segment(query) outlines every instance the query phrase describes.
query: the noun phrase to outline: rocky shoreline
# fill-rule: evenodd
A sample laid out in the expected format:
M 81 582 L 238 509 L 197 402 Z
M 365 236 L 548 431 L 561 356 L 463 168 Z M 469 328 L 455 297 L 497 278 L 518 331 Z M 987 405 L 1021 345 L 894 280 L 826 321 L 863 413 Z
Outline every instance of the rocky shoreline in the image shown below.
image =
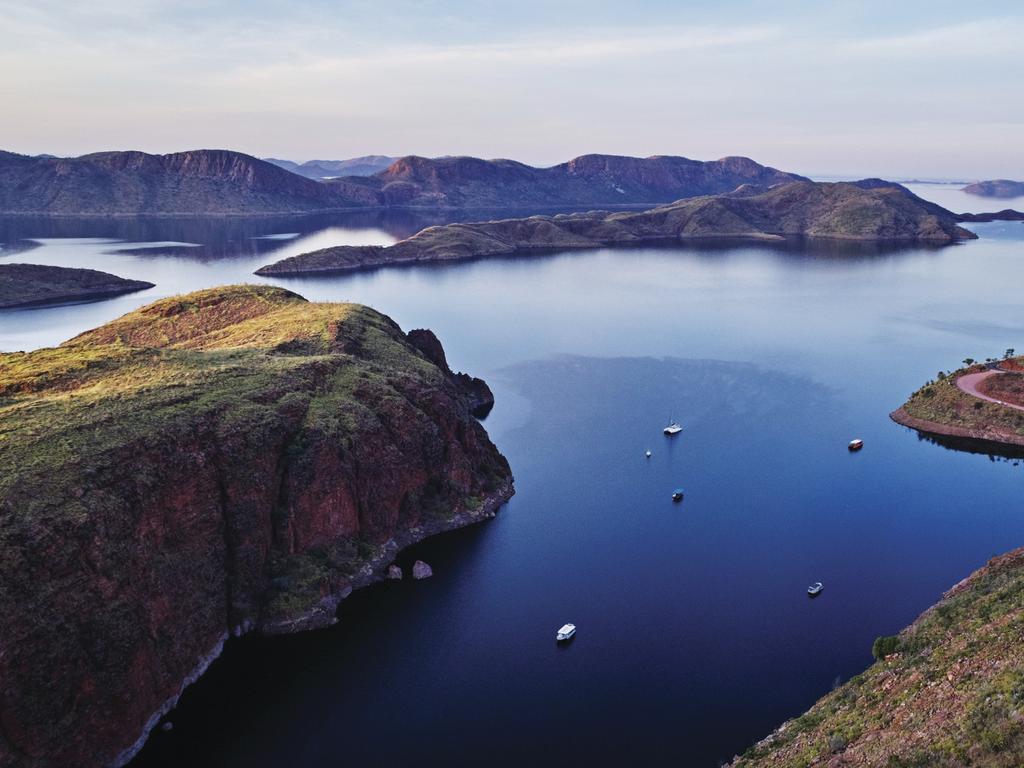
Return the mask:
M 356 591 L 386 580 L 388 568 L 403 550 L 432 537 L 493 519 L 501 508 L 516 493 L 511 480 L 483 500 L 477 510 L 458 512 L 446 521 L 429 523 L 402 532 L 387 542 L 378 556 L 365 563 L 349 584 L 336 592 L 323 598 L 317 606 L 294 618 L 256 627 L 250 624 L 235 627 L 230 636 L 240 637 L 255 631 L 265 635 L 282 635 L 315 630 L 332 626 L 338 622 L 336 614 L 339 605 Z M 121 768 L 132 760 L 144 746 L 152 732 L 168 714 L 172 712 L 186 689 L 201 678 L 211 664 L 220 658 L 230 634 L 225 632 L 207 654 L 203 655 L 196 667 L 182 682 L 179 690 L 162 704 L 150 717 L 138 739 L 111 762 L 112 768 Z
M 912 416 L 902 407 L 888 414 L 894 422 L 927 434 L 970 439 L 996 444 L 1018 446 L 1024 446 L 1024 436 L 993 427 L 983 428 L 968 428 L 926 420 Z

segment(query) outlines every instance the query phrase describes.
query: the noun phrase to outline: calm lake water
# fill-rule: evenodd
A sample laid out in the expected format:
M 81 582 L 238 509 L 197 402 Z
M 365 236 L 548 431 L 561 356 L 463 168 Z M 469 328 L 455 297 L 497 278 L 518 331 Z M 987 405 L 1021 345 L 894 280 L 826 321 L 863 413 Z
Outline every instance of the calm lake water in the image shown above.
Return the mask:
M 0 241 L 40 240 L 32 250 L 0 251 L 0 260 L 93 267 L 158 284 L 148 291 L 104 302 L 0 314 L 0 350 L 51 345 L 164 295 L 230 282 L 276 282 L 315 300 L 351 300 L 371 304 L 409 328 L 435 329 L 454 367 L 487 378 L 498 400 L 485 425 L 515 470 L 517 494 L 493 522 L 436 538 L 402 555 L 404 565 L 419 556 L 434 566 L 434 579 L 373 586 L 342 604 L 339 626 L 303 636 L 235 640 L 173 713 L 174 731 L 155 733 L 134 766 L 209 766 L 624 763 L 717 766 L 869 664 L 872 639 L 896 632 L 988 557 L 1024 544 L 1024 518 L 1017 503 L 1023 470 L 1015 461 L 943 447 L 889 421 L 887 414 L 936 371 L 1024 346 L 1019 287 L 1024 279 L 1024 224 L 971 225 L 982 239 L 942 249 L 730 246 L 595 251 L 283 281 L 255 279 L 252 269 L 291 254 L 336 243 L 387 243 L 423 222 L 375 215 L 252 223 L 0 222 Z M 917 193 L 960 211 L 1006 208 L 942 185 L 918 185 Z M 553 632 L 567 620 L 579 625 L 578 638 L 557 648 Z M 685 432 L 670 441 L 660 433 L 669 416 L 682 422 Z M 821 598 L 808 600 L 805 586 L 820 579 L 826 586 Z M 845 449 L 853 436 L 867 443 L 859 455 Z M 677 485 L 687 490 L 681 506 L 669 499 Z

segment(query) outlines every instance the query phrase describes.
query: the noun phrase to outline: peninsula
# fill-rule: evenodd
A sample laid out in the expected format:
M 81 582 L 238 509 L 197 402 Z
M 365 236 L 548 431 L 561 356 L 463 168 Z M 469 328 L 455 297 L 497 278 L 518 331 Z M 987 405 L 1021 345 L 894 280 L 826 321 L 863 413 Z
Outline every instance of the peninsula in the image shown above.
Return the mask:
M 278 287 L 233 286 L 162 300 L 48 350 L 0 355 L 0 604 L 0 766 L 120 765 L 128 761 L 182 692 L 220 652 L 229 634 L 291 632 L 333 624 L 337 603 L 354 589 L 379 579 L 399 549 L 430 535 L 490 518 L 513 492 L 510 468 L 472 413 L 487 408 L 492 398 L 484 381 L 450 371 L 438 340 L 427 329 L 407 333 L 375 310 L 352 304 L 315 304 Z
M 430 227 L 391 246 L 341 246 L 300 254 L 260 268 L 255 274 L 273 276 L 344 272 L 367 267 L 531 253 L 554 249 L 577 249 L 715 238 L 774 240 L 796 237 L 945 244 L 976 237 L 958 225 L 958 216 L 934 204 L 924 201 L 902 186 L 877 180 L 852 183 L 791 182 L 767 188 L 746 185 L 726 194 L 687 199 L 642 212 L 589 212 Z
M 15 263 L 0 264 L 0 309 L 98 300 L 155 287 L 152 282 L 125 279 L 108 273 L 95 270 Z
M 1024 358 L 1009 356 L 998 362 L 979 363 L 965 361 L 968 366 L 949 373 L 944 372 L 912 394 L 906 404 L 889 415 L 898 423 L 929 434 L 966 438 L 1014 446 L 1024 446 Z
M 801 716 L 791 720 L 732 762 L 730 768 L 828 768 L 842 766 L 886 766 L 897 768 L 924 766 L 1018 766 L 1024 764 L 1024 726 L 1020 713 L 1024 687 L 1024 645 L 1020 640 L 1020 628 L 1024 620 L 1024 548 L 994 559 L 948 591 L 942 599 L 898 635 L 877 638 L 872 649 L 877 661 L 868 669 L 832 691 Z

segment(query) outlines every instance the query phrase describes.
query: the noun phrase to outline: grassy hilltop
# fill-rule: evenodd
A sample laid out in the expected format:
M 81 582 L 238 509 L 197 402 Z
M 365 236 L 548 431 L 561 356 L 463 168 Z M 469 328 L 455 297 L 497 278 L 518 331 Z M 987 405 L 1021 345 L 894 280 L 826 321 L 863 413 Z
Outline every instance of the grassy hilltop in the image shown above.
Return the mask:
M 0 765 L 110 764 L 128 758 L 188 681 L 203 671 L 229 633 L 293 631 L 330 624 L 339 598 L 378 576 L 399 548 L 438 531 L 488 518 L 511 492 L 510 468 L 471 412 L 483 383 L 449 371 L 439 344 L 428 330 L 405 334 L 386 316 L 354 304 L 315 304 L 281 288 L 236 286 L 159 301 L 51 349 L 0 356 L 0 604 Z

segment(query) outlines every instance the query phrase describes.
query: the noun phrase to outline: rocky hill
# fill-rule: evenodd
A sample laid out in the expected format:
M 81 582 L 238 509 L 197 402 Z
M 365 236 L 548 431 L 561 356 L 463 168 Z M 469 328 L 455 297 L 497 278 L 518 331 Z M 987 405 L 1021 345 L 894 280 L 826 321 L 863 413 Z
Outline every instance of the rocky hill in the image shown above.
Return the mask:
M 787 723 L 732 763 L 732 768 L 797 768 L 860 766 L 958 768 L 965 765 L 981 768 L 1015 768 L 1024 764 L 1024 643 L 1020 642 L 1024 620 L 1024 548 L 997 558 L 950 590 L 943 599 L 897 636 L 879 638 L 873 647 L 878 662 L 829 694 L 803 715 Z
M 107 273 L 95 270 L 24 264 L 0 264 L 0 309 L 18 307 L 101 299 L 150 288 L 154 285 L 146 281 L 129 280 Z
M 38 213 L 81 216 L 92 215 L 179 215 L 291 213 L 377 205 L 377 194 L 343 184 L 328 186 L 286 171 L 274 165 L 240 153 L 222 150 L 198 150 L 165 155 L 152 155 L 140 152 L 104 152 L 73 158 L 32 157 L 0 152 L 0 214 Z
M 869 241 L 920 242 L 941 244 L 976 237 L 957 225 L 957 216 L 917 197 L 899 185 L 884 183 L 820 183 L 801 181 L 766 188 L 747 185 L 728 194 L 687 199 L 643 212 L 565 214 L 431 227 L 391 246 L 340 246 L 295 256 L 258 269 L 257 274 L 280 276 L 299 274 L 341 272 L 365 267 L 507 255 L 554 249 L 573 249 L 709 238 L 736 238 L 778 240 L 791 236 Z
M 383 205 L 479 208 L 526 208 L 633 205 L 671 202 L 680 198 L 728 192 L 743 184 L 771 185 L 804 178 L 761 165 L 747 158 L 731 157 L 705 162 L 670 156 L 642 158 L 605 155 L 585 155 L 549 168 L 538 168 L 510 160 L 486 160 L 470 157 L 427 158 L 415 156 L 401 157 L 386 169 L 365 179 L 346 178 L 329 184 L 361 185 L 378 192 Z
M 399 548 L 434 533 L 489 518 L 512 492 L 509 466 L 470 411 L 487 405 L 491 395 L 482 381 L 450 372 L 439 343 L 429 331 L 404 334 L 390 319 L 364 306 L 312 303 L 279 288 L 242 286 L 216 289 L 159 301 L 52 349 L 0 355 L 0 607 L 0 766 L 115 766 L 127 761 L 188 683 L 200 675 L 232 633 L 297 631 L 333 623 L 337 602 L 353 589 L 377 579 Z
M 987 197 L 1004 198 L 1020 197 L 1024 196 L 1024 182 L 1001 179 L 982 181 L 970 184 L 964 187 L 963 191 L 970 194 Z

